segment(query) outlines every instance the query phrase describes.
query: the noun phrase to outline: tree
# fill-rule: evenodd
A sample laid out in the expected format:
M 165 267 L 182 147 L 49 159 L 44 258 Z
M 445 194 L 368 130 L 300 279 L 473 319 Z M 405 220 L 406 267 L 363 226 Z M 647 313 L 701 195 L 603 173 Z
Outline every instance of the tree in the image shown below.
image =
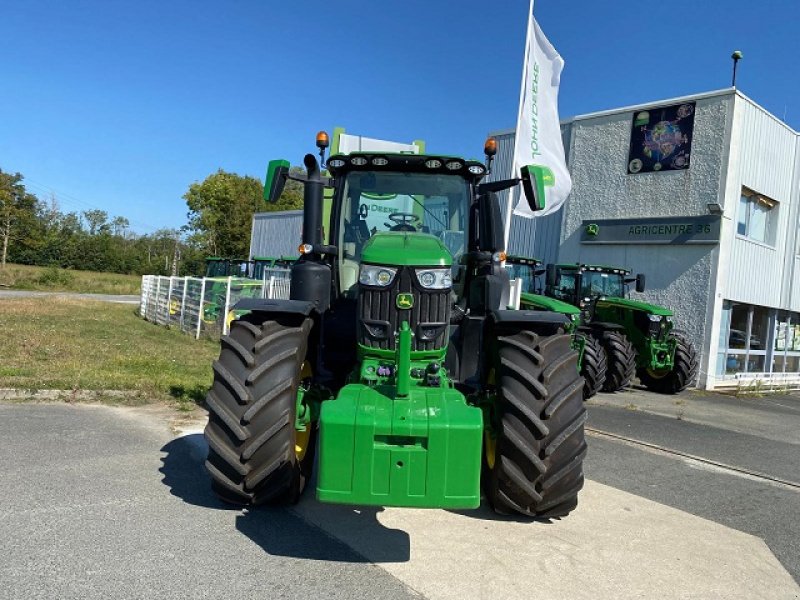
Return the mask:
M 120 216 L 116 216 L 111 222 L 112 231 L 115 236 L 120 236 L 124 237 L 126 230 L 129 228 L 130 224 L 128 219 Z
M 20 173 L 12 174 L 0 171 L 0 241 L 2 245 L 0 252 L 0 269 L 6 266 L 10 242 L 23 239 L 26 230 L 30 232 L 31 227 L 36 224 L 37 198 L 32 194 L 28 193 L 22 183 L 23 177 Z
M 187 229 L 191 232 L 190 240 L 209 254 L 231 257 L 246 257 L 249 252 L 249 243 L 252 215 L 263 207 L 263 187 L 261 182 L 252 177 L 229 173 L 220 169 L 200 183 L 192 183 L 184 197 L 189 208 Z
M 104 229 L 107 229 L 108 213 L 105 211 L 97 209 L 92 209 L 82 213 L 85 220 L 86 220 L 89 227 L 89 235 L 95 235 Z

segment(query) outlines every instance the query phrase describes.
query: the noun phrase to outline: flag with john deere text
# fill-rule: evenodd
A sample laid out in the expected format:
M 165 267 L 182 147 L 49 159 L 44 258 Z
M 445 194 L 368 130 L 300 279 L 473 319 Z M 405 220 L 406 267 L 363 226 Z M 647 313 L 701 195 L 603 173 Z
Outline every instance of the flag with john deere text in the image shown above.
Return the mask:
M 558 210 L 565 201 L 571 190 L 572 182 L 566 163 L 558 112 L 558 92 L 564 61 L 543 33 L 531 12 L 529 16 L 525 58 L 513 160 L 513 177 L 519 177 L 521 167 L 532 164 L 546 167 L 545 190 L 546 203 L 543 211 L 533 212 L 522 194 L 518 193 L 518 201 L 513 213 L 528 218 L 550 214 Z

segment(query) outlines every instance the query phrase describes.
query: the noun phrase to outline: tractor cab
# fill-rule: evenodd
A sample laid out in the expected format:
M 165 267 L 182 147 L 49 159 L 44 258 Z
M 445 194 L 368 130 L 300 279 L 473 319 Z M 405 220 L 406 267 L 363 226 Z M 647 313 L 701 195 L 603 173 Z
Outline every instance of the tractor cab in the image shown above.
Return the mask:
M 548 265 L 546 272 L 546 280 L 545 291 L 546 295 L 573 305 L 581 309 L 586 320 L 592 320 L 598 299 L 611 298 L 626 298 L 628 294 L 628 284 L 635 282 L 637 292 L 645 292 L 645 274 L 639 274 L 634 277 L 629 277 L 631 272 L 623 268 L 576 263 L 574 264 Z
M 517 279 L 522 281 L 522 293 L 537 294 L 541 293 L 541 289 L 538 283 L 538 277 L 546 271 L 541 266 L 541 261 L 537 259 L 513 255 L 509 255 L 506 259 L 506 268 L 511 279 Z
M 250 277 L 252 270 L 252 262 L 244 259 L 230 259 L 218 257 L 206 257 L 206 266 L 205 277 L 210 278 L 228 277 L 228 276 L 245 278 Z

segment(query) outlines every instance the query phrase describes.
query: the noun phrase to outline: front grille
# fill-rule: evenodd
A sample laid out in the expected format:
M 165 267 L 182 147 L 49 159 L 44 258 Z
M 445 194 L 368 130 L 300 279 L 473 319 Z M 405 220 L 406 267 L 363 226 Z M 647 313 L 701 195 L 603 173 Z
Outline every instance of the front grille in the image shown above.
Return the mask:
M 414 335 L 412 339 L 412 349 L 421 351 L 441 349 L 446 345 L 451 306 L 450 301 L 450 290 L 428 290 L 420 286 L 412 269 L 401 268 L 391 286 L 384 288 L 360 285 L 358 302 L 359 328 L 358 338 L 362 345 L 377 349 L 394 350 L 396 346 L 395 334 L 403 320 L 407 320 Z M 412 293 L 414 301 L 412 309 L 402 310 L 396 307 L 396 296 L 401 293 Z

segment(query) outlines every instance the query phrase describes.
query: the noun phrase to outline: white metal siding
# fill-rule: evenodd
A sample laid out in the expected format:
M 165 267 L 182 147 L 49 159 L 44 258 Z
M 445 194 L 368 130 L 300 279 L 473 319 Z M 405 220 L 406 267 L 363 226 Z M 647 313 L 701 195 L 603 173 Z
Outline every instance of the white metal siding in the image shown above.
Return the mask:
M 295 211 L 284 211 L 257 213 L 253 216 L 250 249 L 250 257 L 265 257 L 298 256 L 298 247 L 302 240 L 302 210 Z
M 792 280 L 794 236 L 797 225 L 797 198 L 796 181 L 793 175 L 797 167 L 797 134 L 745 96 L 736 95 L 737 110 L 741 110 L 742 115 L 738 124 L 741 129 L 741 138 L 738 175 L 738 184 L 730 188 L 727 203 L 738 205 L 741 188 L 745 186 L 778 202 L 777 213 L 778 223 L 773 247 L 737 236 L 734 232 L 725 297 L 731 300 L 770 307 L 780 307 L 796 284 Z M 733 231 L 736 231 L 737 213 L 732 211 Z

